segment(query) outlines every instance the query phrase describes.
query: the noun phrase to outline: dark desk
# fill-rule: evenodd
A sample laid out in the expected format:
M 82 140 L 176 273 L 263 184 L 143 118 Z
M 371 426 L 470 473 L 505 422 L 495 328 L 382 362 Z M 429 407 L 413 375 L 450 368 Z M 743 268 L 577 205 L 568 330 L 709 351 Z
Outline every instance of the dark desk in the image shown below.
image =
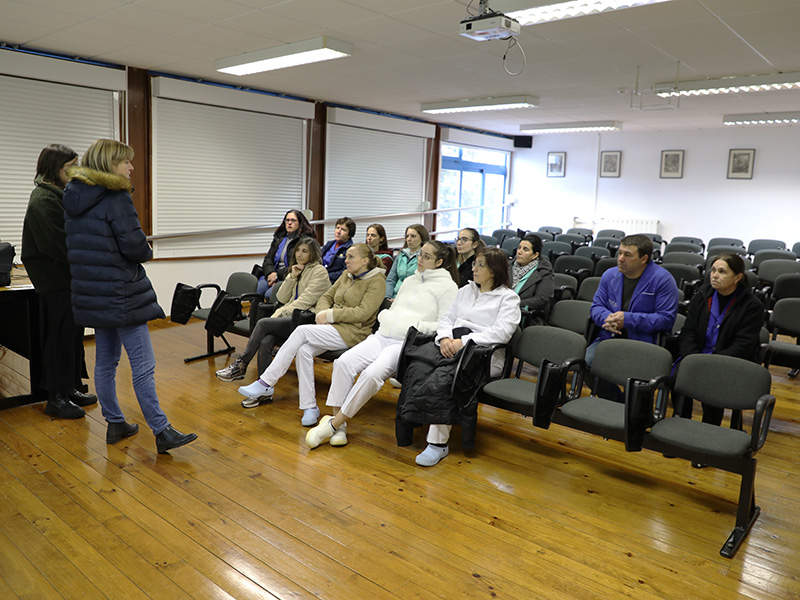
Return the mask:
M 39 312 L 39 299 L 31 284 L 12 280 L 12 286 L 0 288 L 0 345 L 27 359 L 29 363 L 30 393 L 0 399 L 0 409 L 4 409 L 46 400 L 47 394 L 40 386 L 42 371 L 40 345 Z

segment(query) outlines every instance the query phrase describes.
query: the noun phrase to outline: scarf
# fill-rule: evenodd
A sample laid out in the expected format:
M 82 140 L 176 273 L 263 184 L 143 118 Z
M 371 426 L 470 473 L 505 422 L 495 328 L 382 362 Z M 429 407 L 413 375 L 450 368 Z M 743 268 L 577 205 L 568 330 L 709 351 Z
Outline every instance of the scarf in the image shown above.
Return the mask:
M 524 266 L 520 266 L 515 260 L 512 264 L 512 281 L 511 288 L 515 289 L 522 279 L 537 268 L 539 263 L 539 257 Z

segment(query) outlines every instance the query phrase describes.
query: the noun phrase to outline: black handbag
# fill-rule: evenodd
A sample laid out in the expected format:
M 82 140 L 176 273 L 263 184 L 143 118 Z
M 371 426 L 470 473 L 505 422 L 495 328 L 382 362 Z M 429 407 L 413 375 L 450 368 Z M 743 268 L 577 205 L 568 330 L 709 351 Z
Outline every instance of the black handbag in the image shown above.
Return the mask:
M 293 332 L 299 325 L 312 324 L 316 322 L 316 315 L 313 311 L 298 309 L 294 309 L 291 319 L 292 319 L 291 326 Z
M 13 267 L 13 260 L 16 253 L 14 246 L 7 242 L 0 242 L 0 287 L 9 286 L 11 279 L 10 274 Z
M 186 325 L 193 313 L 198 307 L 201 291 L 198 287 L 192 286 L 182 283 L 177 283 L 172 300 L 170 312 L 170 321 Z
M 240 298 L 229 294 L 223 290 L 219 292 L 211 308 L 205 324 L 205 329 L 215 336 L 220 336 L 237 320 L 243 318 L 241 310 Z

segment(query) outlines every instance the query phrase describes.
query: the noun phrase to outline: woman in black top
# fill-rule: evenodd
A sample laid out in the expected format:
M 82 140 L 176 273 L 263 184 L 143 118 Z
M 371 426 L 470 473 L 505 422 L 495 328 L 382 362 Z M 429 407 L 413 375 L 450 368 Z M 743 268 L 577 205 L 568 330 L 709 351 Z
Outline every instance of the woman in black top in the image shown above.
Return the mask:
M 711 266 L 710 282 L 706 284 L 693 296 L 688 308 L 687 317 L 678 338 L 679 353 L 681 358 L 690 354 L 701 353 L 712 353 L 736 357 L 758 362 L 759 334 L 764 322 L 764 307 L 749 289 L 744 275 L 745 265 L 741 257 L 733 254 L 724 254 L 717 257 Z M 720 425 L 723 414 L 723 410 L 703 405 L 703 422 Z M 691 419 L 693 400 L 683 398 L 676 401 L 676 414 Z
M 459 231 L 456 241 L 456 249 L 458 256 L 458 270 L 460 277 L 459 287 L 465 286 L 468 282 L 473 280 L 472 268 L 475 258 L 475 253 L 486 246 L 481 239 L 479 232 L 473 228 L 465 228 Z
M 281 224 L 275 232 L 271 245 L 263 261 L 261 274 L 258 282 L 257 291 L 268 297 L 272 287 L 278 280 L 283 280 L 289 265 L 289 259 L 293 255 L 294 247 L 300 237 L 308 236 L 315 239 L 315 231 L 301 211 L 297 210 L 288 210 Z

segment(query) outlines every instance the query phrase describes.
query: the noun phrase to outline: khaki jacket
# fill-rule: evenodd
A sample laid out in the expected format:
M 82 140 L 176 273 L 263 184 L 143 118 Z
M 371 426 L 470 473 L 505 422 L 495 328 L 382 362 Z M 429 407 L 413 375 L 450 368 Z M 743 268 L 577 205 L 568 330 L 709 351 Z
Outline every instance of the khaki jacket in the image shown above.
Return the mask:
M 317 314 L 327 310 L 327 319 L 337 330 L 348 347 L 352 347 L 364 340 L 371 332 L 384 297 L 385 289 L 385 269 L 382 264 L 357 279 L 345 271 L 334 284 L 317 302 L 316 310 Z

